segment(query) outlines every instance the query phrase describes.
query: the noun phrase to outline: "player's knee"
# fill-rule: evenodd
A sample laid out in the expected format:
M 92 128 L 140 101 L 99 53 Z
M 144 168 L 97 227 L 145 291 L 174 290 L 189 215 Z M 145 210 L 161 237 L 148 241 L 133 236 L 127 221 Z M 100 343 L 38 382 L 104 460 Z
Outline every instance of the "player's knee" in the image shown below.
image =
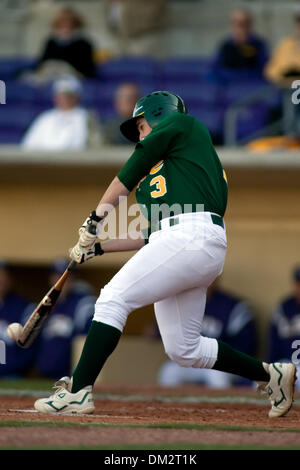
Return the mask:
M 192 350 L 182 347 L 176 347 L 176 345 L 171 345 L 165 348 L 166 353 L 172 361 L 183 367 L 192 367 L 195 362 L 197 359 L 194 355 Z
M 181 344 L 176 341 L 165 344 L 165 350 L 170 359 L 182 367 L 205 368 L 211 369 L 216 361 L 218 348 L 216 339 L 201 336 L 196 340 L 187 344 Z
M 128 316 L 131 311 L 130 307 L 122 297 L 117 293 L 112 290 L 109 285 L 106 285 L 101 291 L 100 295 L 96 302 L 95 307 L 95 311 L 94 315 L 93 320 L 105 323 L 115 327 L 122 331 L 125 325 Z

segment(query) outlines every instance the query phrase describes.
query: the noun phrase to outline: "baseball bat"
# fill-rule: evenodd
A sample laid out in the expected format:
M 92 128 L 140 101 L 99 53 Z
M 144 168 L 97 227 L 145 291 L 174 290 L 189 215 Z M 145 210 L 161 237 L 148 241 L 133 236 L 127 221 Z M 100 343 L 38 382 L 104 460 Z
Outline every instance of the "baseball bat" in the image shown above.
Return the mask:
M 22 348 L 28 348 L 33 342 L 36 338 L 40 332 L 45 322 L 49 316 L 55 305 L 65 283 L 71 272 L 76 268 L 77 264 L 75 261 L 71 261 L 66 269 L 62 275 L 54 285 L 47 293 L 30 316 L 23 328 L 22 332 L 17 341 L 18 346 Z

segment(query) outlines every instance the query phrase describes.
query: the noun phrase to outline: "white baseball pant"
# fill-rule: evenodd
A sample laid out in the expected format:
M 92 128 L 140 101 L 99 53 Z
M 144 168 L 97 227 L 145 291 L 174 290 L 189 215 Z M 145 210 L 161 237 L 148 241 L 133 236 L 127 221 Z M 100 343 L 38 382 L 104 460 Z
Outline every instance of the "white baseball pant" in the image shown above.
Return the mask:
M 139 250 L 120 270 L 102 290 L 95 306 L 94 320 L 108 324 L 122 331 L 128 316 L 135 309 L 154 303 L 155 315 L 166 352 L 170 359 L 184 367 L 212 368 L 217 358 L 218 347 L 217 340 L 201 336 L 201 328 L 205 308 L 207 288 L 223 270 L 227 245 L 225 229 L 213 223 L 209 212 L 199 212 L 175 216 L 179 223 L 170 227 L 170 218 L 161 220 L 161 229 L 151 234 L 148 244 Z

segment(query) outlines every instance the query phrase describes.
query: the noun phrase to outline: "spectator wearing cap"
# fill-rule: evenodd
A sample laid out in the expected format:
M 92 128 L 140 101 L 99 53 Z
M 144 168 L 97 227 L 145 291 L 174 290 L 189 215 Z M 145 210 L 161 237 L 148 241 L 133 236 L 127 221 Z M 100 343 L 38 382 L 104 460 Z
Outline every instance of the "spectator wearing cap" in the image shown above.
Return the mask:
M 120 124 L 131 117 L 136 103 L 140 97 L 140 91 L 138 86 L 134 83 L 123 83 L 116 89 L 114 100 L 115 116 L 107 121 L 104 125 L 104 131 L 106 143 L 113 145 L 131 144 L 123 135 L 120 131 Z
M 231 29 L 231 33 L 229 37 L 223 41 L 219 47 L 214 60 L 213 67 L 215 74 L 221 74 L 226 70 L 240 72 L 242 71 L 248 73 L 252 76 L 262 77 L 263 69 L 268 59 L 268 51 L 267 46 L 264 40 L 253 31 L 253 18 L 250 12 L 245 9 L 238 8 L 233 11 L 230 19 Z
M 281 40 L 273 52 L 269 61 L 266 65 L 264 72 L 267 79 L 281 86 L 289 86 L 294 79 L 300 77 L 300 11 L 294 15 L 294 34 L 291 35 L 282 39 Z
M 27 131 L 24 137 L 21 146 L 26 150 L 62 151 L 67 150 L 82 150 L 88 148 L 94 148 L 100 146 L 103 140 L 100 124 L 98 120 L 94 114 L 80 105 L 82 86 L 79 80 L 71 76 L 65 76 L 54 83 L 53 90 L 54 108 L 44 112 L 36 118 Z
M 10 267 L 2 260 L 0 260 L 0 340 L 4 341 L 6 353 L 5 364 L 0 364 L 0 377 L 16 378 L 24 376 L 28 373 L 33 363 L 34 357 L 34 346 L 23 350 L 16 345 L 15 341 L 9 338 L 7 334 L 7 328 L 10 323 L 18 322 L 24 325 L 28 317 L 34 309 L 33 303 L 31 304 L 17 293 L 15 291 L 13 287 L 13 276 Z
M 71 354 L 72 342 L 75 336 L 87 333 L 94 311 L 95 297 L 92 293 L 90 286 L 86 283 L 80 280 L 76 279 L 76 275 L 73 273 L 66 282 L 56 305 L 45 325 L 38 340 L 38 344 L 36 358 L 35 366 L 39 374 L 44 377 L 54 378 L 69 375 L 71 364 Z M 58 279 L 67 267 L 69 261 L 62 259 L 57 259 L 51 267 L 49 277 L 49 284 L 53 285 Z
M 290 362 L 295 351 L 292 346 L 295 340 L 300 340 L 300 266 L 297 266 L 293 272 L 293 292 L 279 304 L 276 308 L 271 321 L 269 347 L 269 362 Z M 300 387 L 299 381 L 297 381 L 296 386 Z

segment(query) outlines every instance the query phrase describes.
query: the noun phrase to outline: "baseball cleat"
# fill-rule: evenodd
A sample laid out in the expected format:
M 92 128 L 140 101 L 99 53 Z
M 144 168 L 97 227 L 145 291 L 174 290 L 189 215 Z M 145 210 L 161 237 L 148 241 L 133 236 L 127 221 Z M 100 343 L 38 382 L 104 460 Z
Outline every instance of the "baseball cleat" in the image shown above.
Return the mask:
M 53 414 L 57 413 L 68 414 L 92 414 L 95 408 L 93 401 L 92 390 L 92 386 L 88 386 L 75 393 L 71 393 L 69 390 L 71 387 L 71 379 L 68 377 L 64 377 L 57 382 L 56 382 L 53 388 L 56 389 L 54 394 L 47 398 L 38 399 L 34 404 L 34 408 L 41 413 L 49 413 Z
M 267 383 L 259 383 L 258 389 L 262 394 L 267 395 L 272 405 L 269 414 L 270 418 L 285 416 L 293 405 L 294 387 L 296 379 L 296 368 L 294 364 L 290 363 L 273 363 L 269 364 L 263 363 L 266 370 L 270 375 L 270 381 Z

